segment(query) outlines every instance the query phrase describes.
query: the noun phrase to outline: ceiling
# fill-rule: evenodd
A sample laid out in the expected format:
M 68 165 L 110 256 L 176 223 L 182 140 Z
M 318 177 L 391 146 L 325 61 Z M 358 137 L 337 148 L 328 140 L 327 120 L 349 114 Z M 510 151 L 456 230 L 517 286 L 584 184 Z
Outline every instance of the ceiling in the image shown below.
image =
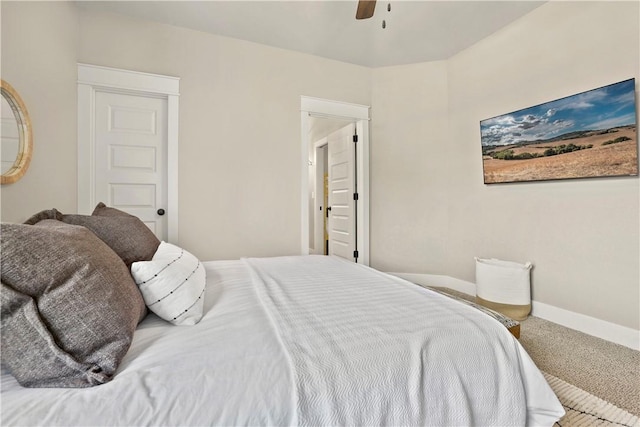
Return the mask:
M 378 0 L 374 16 L 366 20 L 355 20 L 357 0 L 293 1 L 213 1 L 76 1 L 80 8 L 111 12 L 259 43 L 369 67 L 376 67 L 442 60 L 450 57 L 488 36 L 544 3 L 543 1 L 460 1 L 454 0 L 444 1 Z M 386 20 L 386 29 L 382 28 L 382 20 Z M 391 11 L 386 10 L 390 3 Z

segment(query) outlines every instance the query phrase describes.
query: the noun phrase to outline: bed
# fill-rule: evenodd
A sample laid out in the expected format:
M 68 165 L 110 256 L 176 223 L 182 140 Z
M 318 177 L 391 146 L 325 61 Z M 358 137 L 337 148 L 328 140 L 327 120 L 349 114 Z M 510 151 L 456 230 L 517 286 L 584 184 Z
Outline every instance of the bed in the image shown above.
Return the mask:
M 202 262 L 206 283 L 202 299 L 202 317 L 194 326 L 175 326 L 151 312 L 135 327 L 131 342 L 110 380 L 94 387 L 74 388 L 29 388 L 21 386 L 7 369 L 2 369 L 1 425 L 43 425 L 184 426 L 223 425 L 431 425 L 436 426 L 496 425 L 551 425 L 565 413 L 553 392 L 518 341 L 498 322 L 470 306 L 369 267 L 328 256 L 287 256 Z

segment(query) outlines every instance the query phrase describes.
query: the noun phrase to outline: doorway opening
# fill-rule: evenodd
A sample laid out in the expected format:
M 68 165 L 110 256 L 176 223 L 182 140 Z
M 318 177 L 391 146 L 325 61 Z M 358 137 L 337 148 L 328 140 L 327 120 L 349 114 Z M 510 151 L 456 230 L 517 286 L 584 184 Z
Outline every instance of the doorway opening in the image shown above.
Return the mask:
M 356 131 L 355 122 L 318 118 L 313 118 L 311 129 L 312 141 L 317 141 L 310 145 L 309 179 L 310 183 L 309 204 L 310 208 L 309 223 L 310 236 L 309 251 L 314 254 L 334 255 L 357 262 L 358 258 L 356 204 L 358 191 L 356 174 L 355 153 L 357 142 L 353 141 Z M 321 129 L 322 133 L 314 132 L 314 129 Z M 323 122 L 320 126 L 316 122 Z M 318 139 L 319 134 L 324 137 Z
M 329 173 L 328 136 L 341 128 L 351 127 L 349 139 L 353 138 L 352 158 L 351 163 L 353 179 L 357 186 L 349 196 L 353 198 L 353 218 L 348 230 L 353 229 L 353 248 L 345 246 L 345 253 L 353 254 L 358 263 L 369 264 L 369 107 L 361 105 L 301 96 L 302 181 L 301 198 L 301 254 L 325 254 L 333 252 L 327 246 L 324 234 L 325 229 L 324 224 L 327 217 L 327 208 L 331 208 L 331 203 L 324 199 L 324 175 Z M 335 215 L 333 229 L 343 219 L 344 215 Z M 342 245 L 336 238 L 336 245 Z

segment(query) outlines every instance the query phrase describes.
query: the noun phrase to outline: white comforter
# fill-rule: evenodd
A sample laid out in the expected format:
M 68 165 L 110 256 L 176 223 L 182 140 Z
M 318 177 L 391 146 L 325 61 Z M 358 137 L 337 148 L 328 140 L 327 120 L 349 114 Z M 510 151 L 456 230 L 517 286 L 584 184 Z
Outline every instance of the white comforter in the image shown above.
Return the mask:
M 24 389 L 8 374 L 2 372 L 1 425 L 388 425 L 520 425 L 550 425 L 564 413 L 553 392 L 521 346 L 498 322 L 466 305 L 372 269 L 330 257 L 306 256 L 207 262 L 207 286 L 204 317 L 197 326 L 173 326 L 150 314 L 139 326 L 132 345 L 113 381 L 90 389 Z

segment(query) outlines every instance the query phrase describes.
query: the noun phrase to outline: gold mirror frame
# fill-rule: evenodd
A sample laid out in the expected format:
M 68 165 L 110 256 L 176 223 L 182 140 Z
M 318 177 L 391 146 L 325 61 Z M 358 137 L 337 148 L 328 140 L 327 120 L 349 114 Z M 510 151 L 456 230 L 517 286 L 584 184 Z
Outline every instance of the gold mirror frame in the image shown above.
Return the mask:
M 0 176 L 0 184 L 9 184 L 18 181 L 25 173 L 29 166 L 31 160 L 33 147 L 33 139 L 31 121 L 25 105 L 22 99 L 13 87 L 4 80 L 0 80 L 2 97 L 8 102 L 16 119 L 19 135 L 19 142 L 18 153 L 12 167 L 6 172 Z

